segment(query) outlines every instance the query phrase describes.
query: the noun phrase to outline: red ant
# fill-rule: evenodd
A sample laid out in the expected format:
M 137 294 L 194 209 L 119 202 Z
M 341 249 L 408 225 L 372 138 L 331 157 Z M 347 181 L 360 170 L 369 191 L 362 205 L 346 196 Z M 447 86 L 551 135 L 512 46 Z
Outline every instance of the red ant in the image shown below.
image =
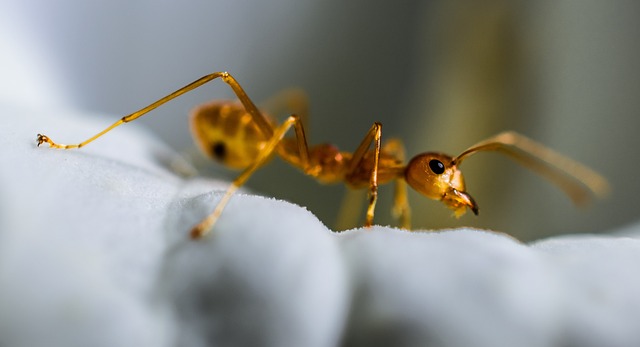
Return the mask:
M 322 183 L 336 183 L 343 182 L 353 189 L 368 188 L 368 204 L 364 226 L 373 225 L 378 185 L 395 182 L 394 212 L 400 217 L 402 228 L 410 228 L 410 210 L 407 198 L 407 184 L 426 197 L 441 201 L 459 217 L 469 208 L 474 214 L 478 214 L 478 205 L 466 191 L 463 174 L 458 167 L 468 157 L 480 151 L 498 151 L 508 155 L 525 166 L 539 173 L 559 187 L 577 203 L 585 201 L 591 192 L 597 195 L 604 195 L 608 189 L 608 182 L 592 170 L 516 132 L 504 132 L 475 144 L 455 157 L 440 153 L 430 152 L 419 154 L 404 164 L 404 150 L 400 139 L 390 139 L 383 145 L 381 139 L 382 125 L 376 121 L 367 132 L 362 141 L 353 153 L 341 151 L 332 144 L 308 146 L 303 119 L 307 114 L 289 116 L 282 124 L 278 125 L 269 117 L 258 109 L 233 77 L 228 72 L 215 72 L 199 79 L 139 110 L 122 118 L 110 126 L 81 143 L 71 145 L 57 144 L 45 135 L 37 134 L 37 145 L 47 143 L 53 148 L 69 149 L 83 147 L 121 124 L 130 122 L 169 101 L 215 79 L 220 78 L 229 85 L 241 103 L 227 100 L 207 103 L 196 108 L 190 118 L 191 130 L 199 147 L 205 154 L 231 168 L 244 170 L 232 183 L 213 211 L 191 229 L 191 238 L 200 238 L 211 230 L 234 192 L 245 183 L 250 176 L 276 153 L 286 161 Z M 295 137 L 283 137 L 292 126 L 295 133 Z

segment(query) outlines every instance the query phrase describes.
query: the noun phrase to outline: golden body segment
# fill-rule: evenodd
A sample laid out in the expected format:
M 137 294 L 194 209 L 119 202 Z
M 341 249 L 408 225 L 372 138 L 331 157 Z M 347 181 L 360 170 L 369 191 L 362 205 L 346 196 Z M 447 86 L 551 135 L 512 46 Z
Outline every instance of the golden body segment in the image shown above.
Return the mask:
M 410 228 L 410 211 L 407 195 L 407 185 L 428 198 L 441 201 L 458 216 L 464 214 L 467 208 L 478 214 L 478 205 L 466 191 L 463 174 L 458 168 L 463 160 L 480 151 L 501 151 L 556 184 L 577 203 L 582 203 L 594 195 L 605 195 L 609 184 L 596 172 L 515 132 L 504 132 L 472 146 L 456 157 L 431 152 L 419 154 L 406 163 L 404 149 L 399 139 L 391 139 L 382 144 L 382 125 L 376 122 L 369 128 L 359 146 L 352 152 L 342 151 L 332 144 L 309 145 L 306 138 L 307 105 L 298 94 L 290 92 L 282 94 L 273 102 L 278 106 L 290 109 L 293 113 L 280 125 L 258 109 L 233 77 L 226 72 L 217 72 L 201 78 L 141 109 L 122 118 L 110 126 L 81 143 L 69 145 L 58 144 L 45 135 L 37 134 L 37 146 L 46 143 L 52 148 L 69 149 L 82 147 L 120 125 L 134 120 L 163 104 L 217 78 L 227 83 L 238 97 L 238 101 L 217 101 L 206 103 L 195 108 L 190 117 L 190 128 L 198 148 L 208 156 L 231 168 L 244 170 L 231 184 L 212 212 L 191 229 L 191 238 L 200 238 L 212 229 L 232 195 L 258 169 L 276 155 L 322 183 L 344 183 L 355 189 L 368 189 L 368 204 L 364 226 L 372 226 L 379 185 L 394 182 L 395 188 L 393 214 L 400 219 L 401 227 Z M 294 136 L 284 137 L 292 127 Z

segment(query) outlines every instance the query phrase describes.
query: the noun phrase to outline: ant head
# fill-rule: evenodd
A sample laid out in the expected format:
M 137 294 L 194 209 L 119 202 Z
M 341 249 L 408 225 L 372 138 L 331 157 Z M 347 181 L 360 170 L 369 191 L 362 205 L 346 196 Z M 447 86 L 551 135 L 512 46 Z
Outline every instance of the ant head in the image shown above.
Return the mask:
M 467 207 L 471 209 L 474 214 L 478 215 L 478 206 L 470 195 L 465 192 L 465 186 L 463 174 L 457 167 L 455 160 L 449 156 L 444 154 L 431 152 L 417 155 L 408 164 L 405 171 L 405 178 L 408 184 L 415 190 L 429 198 L 442 201 L 448 207 L 453 210 L 456 216 L 459 217 L 465 213 Z

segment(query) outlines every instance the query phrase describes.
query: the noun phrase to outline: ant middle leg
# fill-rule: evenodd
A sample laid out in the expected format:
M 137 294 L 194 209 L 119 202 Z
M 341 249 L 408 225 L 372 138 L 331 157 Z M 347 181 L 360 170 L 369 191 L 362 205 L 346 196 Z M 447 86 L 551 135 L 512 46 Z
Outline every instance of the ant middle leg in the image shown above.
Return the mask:
M 213 211 L 200 222 L 192 228 L 190 235 L 194 240 L 202 237 L 209 233 L 221 215 L 233 194 L 248 180 L 251 175 L 271 158 L 280 143 L 289 129 L 293 126 L 300 154 L 300 159 L 304 169 L 308 169 L 309 163 L 308 143 L 307 145 L 303 126 L 300 118 L 296 115 L 291 115 L 285 122 L 274 130 L 273 135 L 265 144 L 258 154 L 254 162 L 241 173 L 231 184 Z
M 365 227 L 370 227 L 373 223 L 373 221 L 378 192 L 378 170 L 381 147 L 381 130 L 382 126 L 380 122 L 375 122 L 369 130 L 362 141 L 359 146 L 353 154 L 346 176 L 348 179 L 362 164 L 366 153 L 367 153 L 372 142 L 374 143 L 373 156 L 374 154 L 373 166 L 369 178 L 369 185 L 368 204 L 365 221 Z

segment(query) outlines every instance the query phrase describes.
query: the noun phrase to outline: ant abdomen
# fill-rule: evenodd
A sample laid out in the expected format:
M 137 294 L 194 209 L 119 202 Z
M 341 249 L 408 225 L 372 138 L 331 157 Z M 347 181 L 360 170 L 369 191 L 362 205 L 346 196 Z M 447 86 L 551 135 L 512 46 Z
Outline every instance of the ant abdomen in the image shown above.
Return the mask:
M 199 149 L 209 157 L 233 169 L 244 169 L 253 163 L 264 145 L 269 139 L 252 120 L 252 115 L 248 113 L 240 103 L 233 103 L 221 100 L 203 104 L 197 107 L 191 112 L 190 125 L 194 140 Z

